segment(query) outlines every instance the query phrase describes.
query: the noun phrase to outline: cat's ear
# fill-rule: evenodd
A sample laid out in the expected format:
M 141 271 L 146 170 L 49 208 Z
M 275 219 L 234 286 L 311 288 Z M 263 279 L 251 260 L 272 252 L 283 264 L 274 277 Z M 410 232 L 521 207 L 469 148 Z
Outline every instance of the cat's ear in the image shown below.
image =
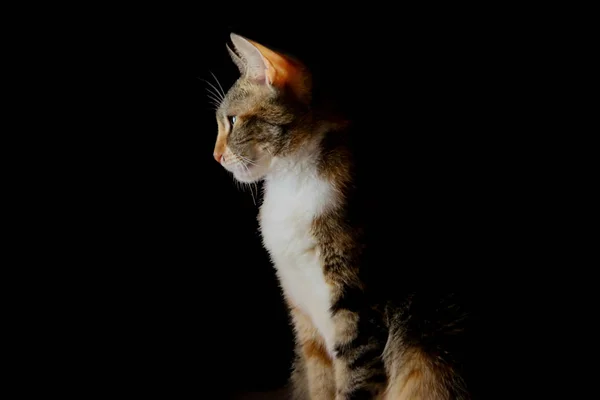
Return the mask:
M 232 33 L 231 38 L 233 44 L 243 60 L 246 77 L 256 81 L 262 82 L 278 88 L 288 87 L 301 96 L 308 92 L 309 76 L 307 71 L 302 64 L 297 61 L 276 52 L 260 44 Z
M 240 71 L 246 78 L 260 82 L 267 82 L 267 76 L 266 72 L 269 67 L 268 63 L 257 48 L 246 39 L 233 33 L 231 35 L 231 40 L 235 49 L 241 57 L 236 60 L 234 57 L 235 53 L 231 51 L 230 54 L 234 62 L 239 67 L 238 61 L 241 62 L 243 66 Z
M 239 70 L 242 75 L 244 75 L 246 71 L 246 69 L 244 61 L 226 44 L 226 47 L 229 54 L 232 60 Z

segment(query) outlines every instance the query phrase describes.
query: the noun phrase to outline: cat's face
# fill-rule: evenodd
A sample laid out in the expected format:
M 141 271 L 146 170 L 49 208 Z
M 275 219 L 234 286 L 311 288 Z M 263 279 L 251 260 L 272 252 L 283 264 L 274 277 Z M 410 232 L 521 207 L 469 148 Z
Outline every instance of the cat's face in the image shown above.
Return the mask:
M 239 56 L 228 48 L 232 58 L 240 70 L 241 76 L 229 90 L 217 110 L 216 114 L 218 133 L 214 151 L 214 158 L 240 182 L 254 182 L 262 179 L 272 169 L 275 158 L 283 156 L 292 151 L 300 140 L 294 127 L 303 114 L 308 88 L 306 72 L 299 73 L 300 65 L 258 44 L 233 34 L 232 39 Z
M 218 135 L 214 153 L 216 159 L 224 168 L 233 173 L 234 177 L 241 182 L 253 182 L 261 179 L 269 172 L 274 156 L 279 153 L 285 140 L 284 126 L 293 121 L 293 115 L 279 104 L 278 94 L 269 87 L 251 82 L 241 77 L 232 87 L 226 95 L 216 114 L 218 129 Z

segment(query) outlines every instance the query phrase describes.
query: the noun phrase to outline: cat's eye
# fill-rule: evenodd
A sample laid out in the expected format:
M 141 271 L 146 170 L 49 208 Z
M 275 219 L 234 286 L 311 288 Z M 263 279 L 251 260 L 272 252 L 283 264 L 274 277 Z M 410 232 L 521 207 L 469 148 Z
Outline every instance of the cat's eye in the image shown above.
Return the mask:
M 228 116 L 228 118 L 231 128 L 233 127 L 237 119 L 237 117 L 235 116 Z

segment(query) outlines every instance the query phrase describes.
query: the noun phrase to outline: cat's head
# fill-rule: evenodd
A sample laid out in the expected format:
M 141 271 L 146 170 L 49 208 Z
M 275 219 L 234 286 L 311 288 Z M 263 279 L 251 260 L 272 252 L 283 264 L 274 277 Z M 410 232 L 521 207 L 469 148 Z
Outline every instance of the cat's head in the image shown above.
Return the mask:
M 231 40 L 235 49 L 227 48 L 232 59 L 242 74 L 225 95 L 216 112 L 218 131 L 214 152 L 214 157 L 224 168 L 233 173 L 236 179 L 243 182 L 255 182 L 267 175 L 273 166 L 275 159 L 284 157 L 296 151 L 306 140 L 311 90 L 311 79 L 307 69 L 298 61 L 264 46 L 235 34 L 231 34 Z

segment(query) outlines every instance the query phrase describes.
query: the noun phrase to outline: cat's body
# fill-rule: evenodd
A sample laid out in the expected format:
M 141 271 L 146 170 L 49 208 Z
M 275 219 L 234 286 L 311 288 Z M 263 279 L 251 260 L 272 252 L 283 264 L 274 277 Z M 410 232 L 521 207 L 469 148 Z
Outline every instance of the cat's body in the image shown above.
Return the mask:
M 290 310 L 296 336 L 296 361 L 292 378 L 295 399 L 449 399 L 469 397 L 460 372 L 460 335 L 464 328 L 465 314 L 451 296 L 433 290 L 419 292 L 420 282 L 397 281 L 392 272 L 401 264 L 401 258 L 389 259 L 380 255 L 378 249 L 383 248 L 382 239 L 391 236 L 386 232 L 372 232 L 386 225 L 380 222 L 381 211 L 367 208 L 377 203 L 379 193 L 366 191 L 360 178 L 358 163 L 348 135 L 349 125 L 341 118 L 317 108 L 310 94 L 310 77 L 300 63 L 236 35 L 231 36 L 238 53 L 229 52 L 243 74 L 222 103 L 217 115 L 219 134 L 214 157 L 242 182 L 264 181 L 264 197 L 258 217 L 264 244 L 271 257 L 286 301 Z

